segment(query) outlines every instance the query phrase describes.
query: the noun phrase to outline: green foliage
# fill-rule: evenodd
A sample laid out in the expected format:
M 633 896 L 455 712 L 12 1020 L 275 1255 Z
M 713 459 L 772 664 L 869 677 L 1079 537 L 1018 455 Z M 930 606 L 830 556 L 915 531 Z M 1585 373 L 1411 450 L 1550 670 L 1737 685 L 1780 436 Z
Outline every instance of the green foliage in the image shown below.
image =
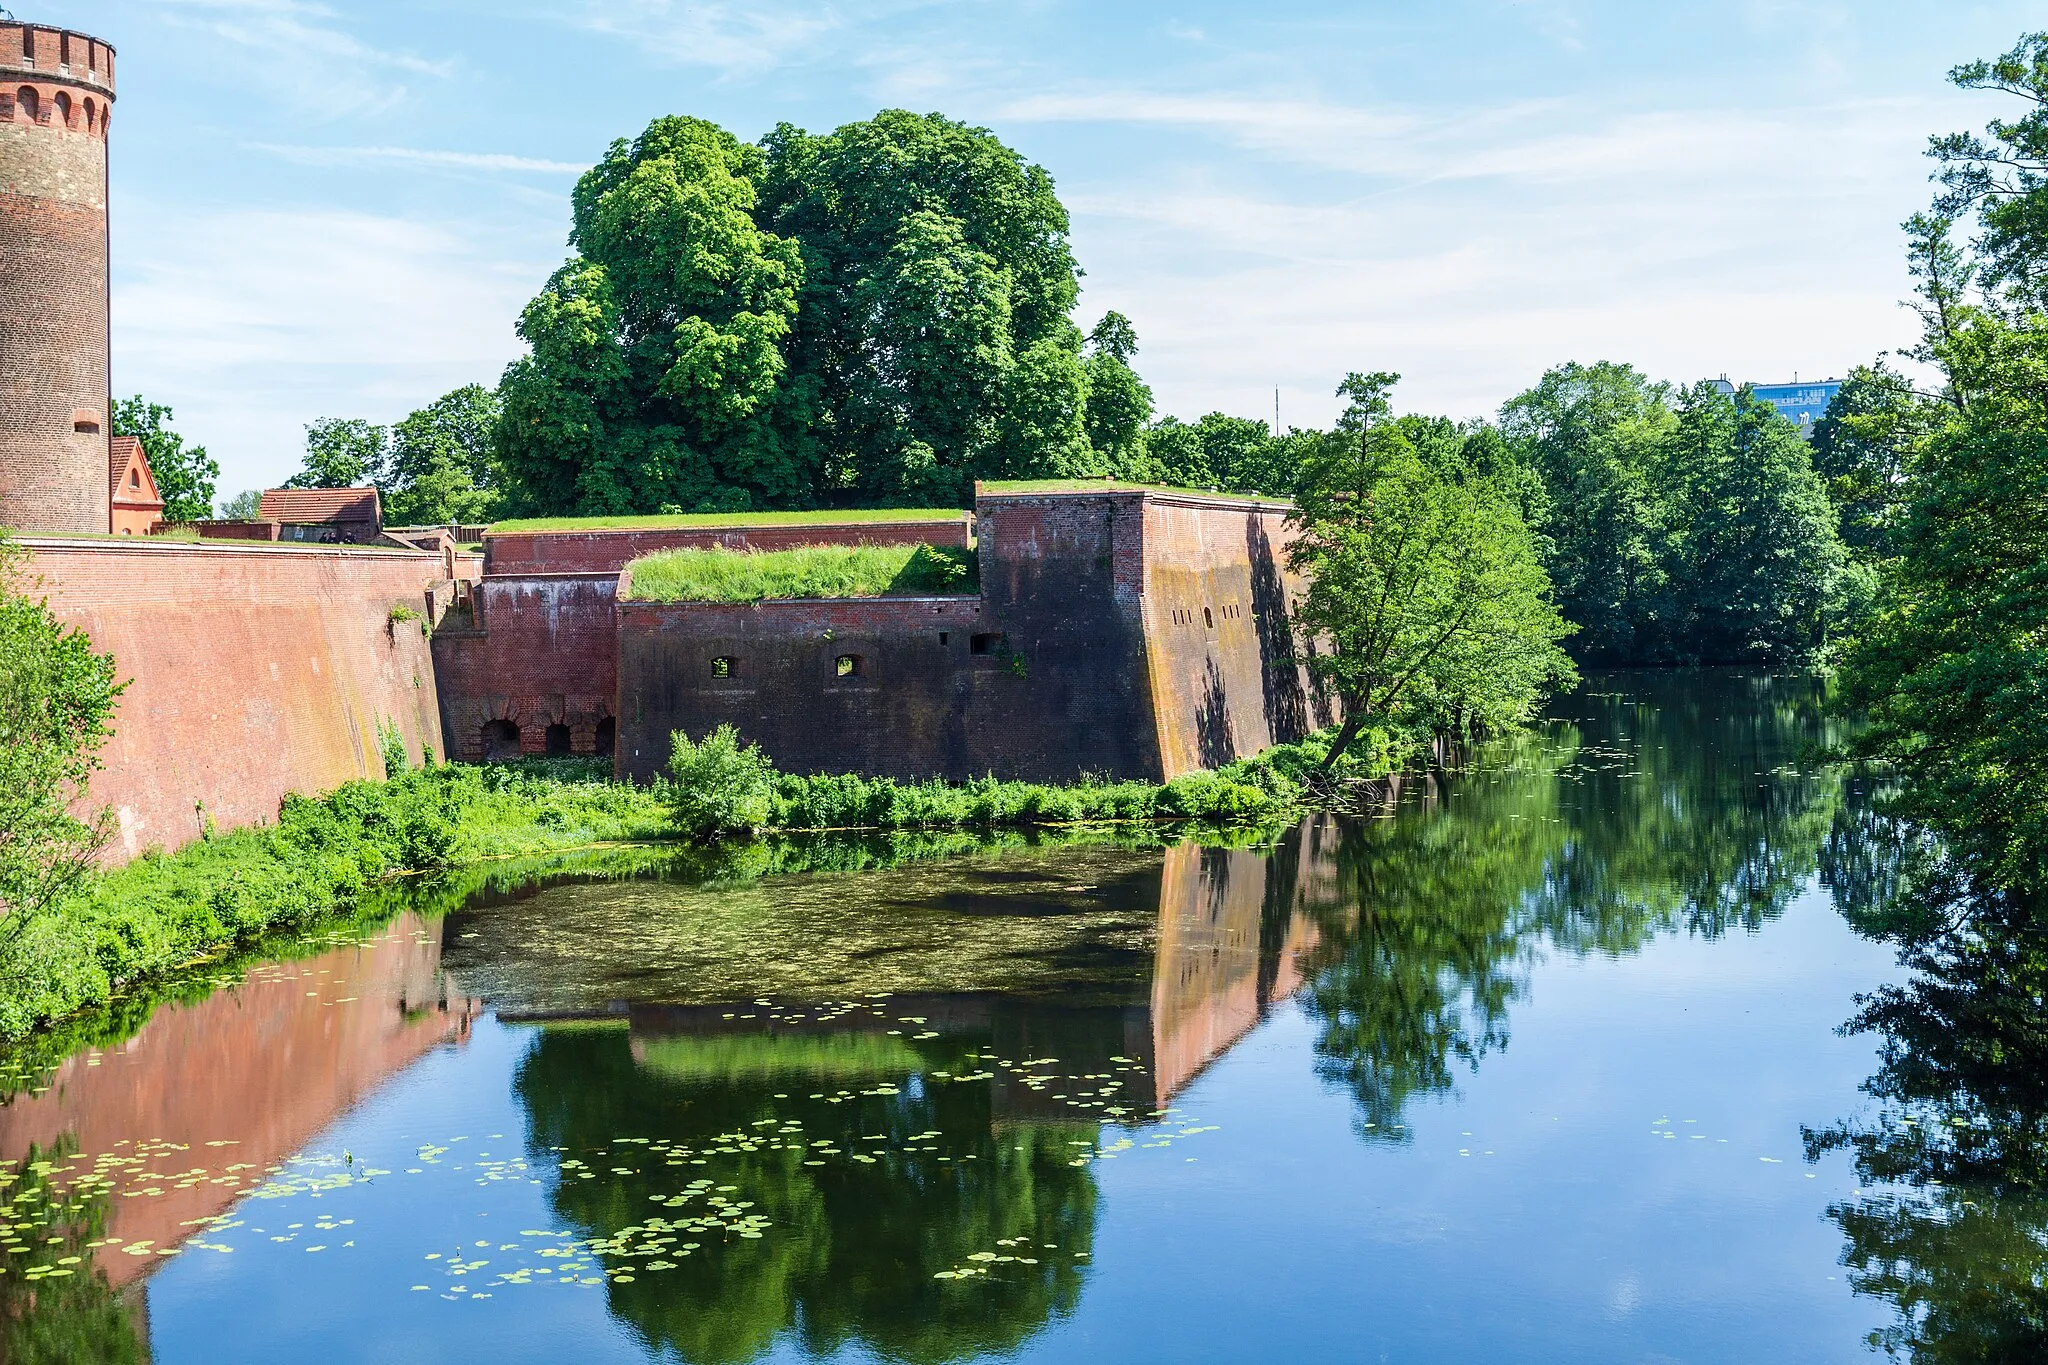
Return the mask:
M 305 929 L 371 902 L 381 893 L 379 880 L 396 871 L 457 867 L 487 859 L 578 847 L 601 841 L 655 838 L 667 833 L 667 812 L 656 793 L 594 777 L 586 764 L 557 763 L 493 766 L 445 765 L 402 772 L 387 782 L 352 782 L 321 798 L 287 796 L 274 824 L 212 836 L 168 856 L 155 852 L 89 880 L 58 908 L 32 921 L 19 938 L 10 974 L 0 985 L 0 1037 L 19 1038 L 34 1027 L 107 999 L 112 991 L 174 968 L 198 954 L 253 942 L 274 930 Z
M 261 490 L 249 489 L 220 502 L 216 515 L 223 520 L 255 520 L 260 514 Z
M 1836 533 L 1837 517 L 1803 442 L 1788 420 L 1746 388 L 1729 397 L 1709 382 L 1688 389 L 1680 399 L 1678 424 L 1667 439 L 1665 457 L 1671 517 L 1677 528 L 1672 550 L 1669 591 L 1674 603 L 1670 652 L 1688 662 L 1800 661 L 1825 644 L 1850 600 L 1847 556 Z
M 387 458 L 388 430 L 363 419 L 321 418 L 305 427 L 306 452 L 301 470 L 285 482 L 287 488 L 347 488 L 380 485 L 384 482 Z
M 726 835 L 752 833 L 769 824 L 774 813 L 775 769 L 756 744 L 742 744 L 734 727 L 722 724 L 697 743 L 681 730 L 672 734 L 672 752 L 667 768 L 669 802 L 675 828 L 685 837 L 704 840 Z
M 666 602 L 682 601 L 755 602 L 772 599 L 862 597 L 973 593 L 976 562 L 971 552 L 953 547 L 920 545 L 916 546 L 813 546 L 766 552 L 684 549 L 663 551 L 632 562 L 630 592 L 635 599 Z
M 1656 660 L 1668 631 L 1663 620 L 1669 567 L 1666 545 L 1667 512 L 1658 487 L 1660 451 L 1676 425 L 1667 385 L 1653 383 L 1629 366 L 1602 362 L 1591 365 L 1567 364 L 1547 372 L 1537 384 L 1502 407 L 1501 432 L 1518 459 L 1536 474 L 1538 488 L 1524 512 L 1543 537 L 1544 557 L 1564 615 L 1581 627 L 1576 649 L 1588 659 Z
M 387 464 L 381 484 L 386 522 L 396 525 L 472 524 L 490 520 L 502 502 L 492 443 L 501 408 L 496 392 L 473 383 L 454 390 L 405 418 L 391 429 Z
M 786 355 L 805 267 L 796 243 L 759 225 L 756 199 L 763 154 L 702 119 L 658 118 L 632 144 L 619 140 L 575 188 L 570 243 L 576 253 L 523 312 L 518 331 L 533 350 L 505 372 L 496 444 L 515 503 L 528 510 L 596 514 L 651 513 L 662 509 L 741 510 L 750 503 L 804 506 L 815 500 L 819 480 L 809 383 L 790 381 Z
M 1931 139 L 1930 154 L 1940 163 L 1937 176 L 1943 188 L 1933 204 L 1936 218 L 1948 222 L 1975 212 L 1982 229 L 1972 266 L 1982 283 L 2017 314 L 2038 313 L 2048 301 L 2048 106 L 2048 33 L 2024 34 L 2014 48 L 1998 58 L 1961 64 L 1949 72 L 1950 81 L 1961 88 L 2002 92 L 2022 100 L 2024 111 L 2018 119 L 1994 118 L 1987 126 L 1985 137 L 1961 132 Z
M 1947 381 L 1943 404 L 1912 410 L 1895 510 L 1889 518 L 1880 611 L 1858 634 L 1843 659 L 1844 699 L 1871 718 L 1857 751 L 1899 763 L 1903 779 L 1894 808 L 1939 836 L 1962 876 L 2009 889 L 2048 887 L 2048 517 L 2048 324 L 2033 309 L 2048 262 L 2048 224 L 2038 155 L 2045 122 L 2035 106 L 2017 124 L 1992 123 L 1992 136 L 2016 162 L 1992 166 L 1987 146 L 1966 135 L 1934 139 L 1946 188 L 1934 215 L 1917 215 L 1906 224 L 1924 336 L 1918 354 L 1938 367 Z M 1989 84 L 2035 98 L 2048 92 L 2048 37 L 2031 36 L 1999 61 L 1959 67 L 1952 78 L 1966 86 Z M 1975 207 L 1984 232 L 1974 253 L 1954 243 L 1948 213 Z
M 1152 425 L 1146 433 L 1147 478 L 1181 487 L 1284 497 L 1292 494 L 1301 465 L 1328 436 L 1319 432 L 1292 431 L 1276 438 L 1265 422 L 1210 413 L 1191 425 L 1168 415 Z
M 1387 394 L 1399 376 L 1352 374 L 1338 392 L 1352 400 L 1338 427 L 1345 440 L 1327 442 L 1302 470 L 1291 520 L 1300 530 L 1289 552 L 1291 566 L 1311 580 L 1296 613 L 1312 671 L 1335 688 L 1347 712 L 1330 751 L 1334 761 L 1363 727 L 1420 708 L 1443 730 L 1459 733 L 1509 730 L 1524 722 L 1548 688 L 1576 680 L 1570 662 L 1555 643 L 1571 631 L 1551 600 L 1549 581 L 1537 559 L 1533 538 L 1509 498 L 1493 479 L 1448 477 L 1424 464 L 1404 430 L 1391 417 Z
M 111 432 L 116 435 L 133 436 L 139 440 L 164 503 L 163 518 L 171 522 L 188 522 L 209 517 L 220 467 L 200 445 L 187 446 L 184 437 L 169 428 L 174 416 L 172 408 L 147 401 L 142 395 L 113 400 Z
M 1087 439 L 1107 472 L 1121 477 L 1144 477 L 1147 470 L 1145 456 L 1146 426 L 1154 412 L 1152 394 L 1130 365 L 1138 347 L 1135 329 L 1124 315 L 1113 310 L 1107 312 L 1090 333 L 1084 366 L 1086 386 L 1085 422 Z
M 82 819 L 72 812 L 82 802 L 124 684 L 118 683 L 113 656 L 94 653 L 85 632 L 62 625 L 39 598 L 30 597 L 18 550 L 0 536 L 0 971 L 11 977 L 30 970 L 19 954 L 24 937 L 78 889 L 112 835 L 113 813 L 93 810 Z
M 394 778 L 410 769 L 411 763 L 403 733 L 396 723 L 388 719 L 380 718 L 378 724 L 379 749 L 387 779 Z M 396 612 L 403 609 L 394 607 L 394 621 Z
M 1881 361 L 1853 368 L 1812 432 L 1812 459 L 1838 512 L 1840 539 L 1855 552 L 1880 556 L 1890 553 L 1892 529 L 1902 511 L 1903 486 L 1910 452 L 1941 418 L 1939 403 L 1917 393 L 1908 380 Z
M 1078 333 L 1067 319 L 1078 291 L 1061 208 L 1047 176 L 989 134 L 939 117 L 888 111 L 820 137 L 784 124 L 756 147 L 698 119 L 659 118 L 633 143 L 618 142 L 575 190 L 571 258 L 523 312 L 519 330 L 533 352 L 506 371 L 495 440 L 515 504 L 530 511 L 617 514 L 814 506 L 829 499 L 960 507 L 977 473 L 1093 473 L 1102 461 L 1088 437 L 1089 380 Z M 1104 371 L 1105 440 L 1122 433 L 1133 392 Z

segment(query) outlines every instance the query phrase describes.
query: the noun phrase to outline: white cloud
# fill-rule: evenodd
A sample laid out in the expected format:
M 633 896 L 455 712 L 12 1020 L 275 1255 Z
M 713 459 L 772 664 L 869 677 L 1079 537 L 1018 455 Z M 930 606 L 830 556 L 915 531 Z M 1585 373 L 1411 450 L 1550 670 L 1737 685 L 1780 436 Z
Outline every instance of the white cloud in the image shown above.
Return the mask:
M 326 147 L 298 146 L 252 143 L 253 150 L 265 151 L 300 164 L 319 165 L 398 164 L 492 171 L 530 172 L 579 175 L 590 168 L 586 163 L 556 161 L 498 153 L 480 153 L 399 147 Z
M 950 2 L 944 0 L 740 0 L 584 0 L 566 15 L 578 27 L 625 37 L 677 64 L 714 68 L 728 75 L 753 75 L 781 65 L 827 55 L 843 60 L 850 56 L 842 47 L 850 35 L 906 13 Z
M 151 204 L 117 216 L 149 227 L 119 242 L 113 299 L 115 391 L 144 393 L 175 408 L 179 429 L 205 444 L 223 466 L 222 491 L 275 483 L 298 467 L 304 423 L 323 415 L 364 416 L 387 423 L 463 382 L 492 382 L 519 349 L 512 322 L 544 277 L 548 263 L 499 259 L 456 228 L 344 210 L 186 212 Z
M 261 54 L 261 60 L 248 66 L 245 74 L 291 105 L 321 117 L 384 111 L 404 103 L 411 93 L 404 77 L 446 78 L 458 67 L 451 58 L 432 59 L 371 46 L 344 29 L 335 10 L 304 0 L 160 0 L 162 17 L 174 26 L 197 28 L 232 45 Z

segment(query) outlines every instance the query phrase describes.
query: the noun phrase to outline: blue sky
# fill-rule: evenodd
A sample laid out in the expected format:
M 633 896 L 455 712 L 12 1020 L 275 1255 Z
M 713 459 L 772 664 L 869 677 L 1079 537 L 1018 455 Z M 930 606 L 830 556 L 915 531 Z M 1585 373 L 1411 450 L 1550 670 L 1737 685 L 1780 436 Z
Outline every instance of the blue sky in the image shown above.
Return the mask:
M 1403 409 L 1484 416 L 1557 361 L 1613 358 L 1673 379 L 1831 375 L 1912 339 L 1896 223 L 1926 202 L 1925 135 L 1984 123 L 1999 102 L 1945 86 L 1949 65 L 2004 50 L 2039 16 L 2020 4 L 1441 0 L 1437 3 L 1081 4 L 1058 0 L 700 0 L 9 0 L 20 17 L 92 31 L 118 47 L 120 91 L 113 127 L 115 388 L 164 400 L 223 463 L 222 493 L 275 481 L 297 466 L 302 424 L 328 414 L 392 420 L 460 382 L 492 382 L 516 351 L 515 315 L 563 256 L 570 185 L 607 144 L 665 113 L 697 114 L 753 139 L 783 120 L 820 131 L 895 105 L 981 123 L 1050 171 L 1072 213 L 1085 325 L 1110 306 L 1131 315 L 1162 411 L 1270 416 L 1277 385 L 1286 423 L 1327 422 L 1344 370 L 1400 370 Z

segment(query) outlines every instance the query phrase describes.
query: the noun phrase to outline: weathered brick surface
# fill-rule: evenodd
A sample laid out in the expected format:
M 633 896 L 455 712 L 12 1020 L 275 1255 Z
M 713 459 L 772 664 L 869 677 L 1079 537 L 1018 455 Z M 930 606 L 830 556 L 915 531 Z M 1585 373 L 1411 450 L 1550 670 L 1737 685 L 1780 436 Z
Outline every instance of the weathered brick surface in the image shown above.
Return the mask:
M 486 726 L 505 721 L 516 727 L 522 752 L 545 753 L 548 726 L 568 726 L 571 752 L 592 755 L 600 746 L 600 726 L 615 714 L 617 641 L 613 612 L 617 573 L 539 574 L 487 577 L 475 587 L 472 623 L 467 629 L 445 624 L 434 637 L 435 665 L 440 680 L 442 724 L 452 758 L 479 762 L 487 753 Z
M 969 542 L 969 523 L 965 515 L 946 521 L 859 522 L 668 529 L 636 531 L 565 531 L 492 533 L 484 539 L 487 575 L 617 572 L 634 559 L 661 550 L 685 548 L 771 551 L 815 545 L 904 545 L 927 544 L 965 548 Z
M 0 24 L 0 524 L 31 531 L 108 531 L 108 312 L 106 145 L 113 59 L 111 48 L 84 35 L 20 24 Z
M 729 722 L 791 772 L 869 772 L 907 778 L 957 773 L 991 748 L 986 735 L 1012 715 L 1030 686 L 998 657 L 972 655 L 972 637 L 980 628 L 980 602 L 972 596 L 735 604 L 656 604 L 623 600 L 618 605 L 620 773 L 644 781 L 666 765 L 670 733 L 680 728 L 697 737 Z M 861 661 L 854 676 L 838 677 L 835 664 L 844 655 Z M 730 677 L 715 677 L 713 660 L 730 659 Z
M 320 793 L 353 778 L 382 776 L 378 723 L 397 724 L 412 756 L 443 753 L 433 661 L 419 621 L 391 621 L 393 605 L 426 611 L 428 589 L 446 570 L 441 556 L 361 550 L 236 546 L 231 543 L 115 542 L 25 538 L 30 564 L 53 611 L 115 657 L 121 678 L 130 680 L 89 794 L 93 804 L 115 807 L 121 828 L 111 857 L 122 861 L 152 846 L 175 848 L 197 837 L 207 819 L 224 829 L 273 819 L 286 792 Z
M 977 775 L 1065 781 L 1087 771 L 1159 778 L 1220 764 L 1305 733 L 1317 720 L 1306 678 L 1289 654 L 1284 506 L 1131 491 L 983 496 L 976 504 L 981 597 L 728 605 L 618 602 L 619 771 L 645 779 L 664 764 L 674 729 L 696 736 L 729 721 L 792 772 L 855 771 L 906 777 Z M 861 659 L 858 676 L 837 677 L 833 662 L 843 655 Z M 730 677 L 713 675 L 717 658 L 730 659 Z
M 1164 771 L 1169 775 L 1215 766 L 1303 736 L 1331 719 L 1305 672 L 1292 658 L 1290 603 L 1306 587 L 1286 569 L 1286 548 L 1292 539 L 1283 504 L 1252 505 L 1157 494 L 1147 496 L 1144 515 L 1144 613 L 1150 680 Z

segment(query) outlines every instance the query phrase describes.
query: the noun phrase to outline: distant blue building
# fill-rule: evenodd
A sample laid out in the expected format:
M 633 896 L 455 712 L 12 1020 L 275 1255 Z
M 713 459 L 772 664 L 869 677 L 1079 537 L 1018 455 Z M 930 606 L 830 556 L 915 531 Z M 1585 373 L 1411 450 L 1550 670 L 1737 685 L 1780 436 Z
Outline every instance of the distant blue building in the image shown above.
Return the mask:
M 1780 413 L 1799 426 L 1802 437 L 1811 439 L 1813 427 L 1823 416 L 1829 403 L 1842 386 L 1842 380 L 1831 378 L 1818 381 L 1750 385 L 1756 396 L 1773 404 Z M 1734 394 L 1736 388 L 1724 374 L 1715 384 L 1725 393 Z

